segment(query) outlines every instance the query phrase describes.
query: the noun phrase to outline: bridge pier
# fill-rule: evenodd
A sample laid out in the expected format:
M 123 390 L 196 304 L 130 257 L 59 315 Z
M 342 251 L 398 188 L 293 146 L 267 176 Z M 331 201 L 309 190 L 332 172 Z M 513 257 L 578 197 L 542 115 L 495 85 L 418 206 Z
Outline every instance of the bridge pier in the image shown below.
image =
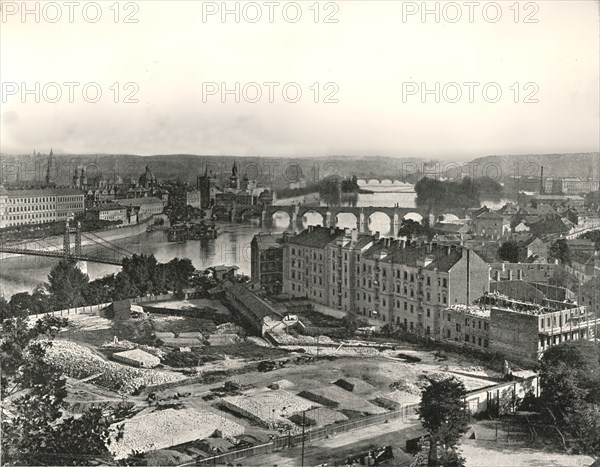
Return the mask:
M 391 219 L 392 237 L 397 238 L 399 230 L 401 226 L 401 220 L 400 216 L 397 212 L 393 214 L 393 219 Z
M 359 234 L 360 233 L 368 233 L 368 218 L 366 217 L 363 209 L 361 209 L 360 212 L 357 222 L 357 226 Z
M 335 216 L 333 216 L 330 210 L 327 210 L 323 221 L 324 223 L 324 227 L 330 228 L 334 228 L 335 226 Z

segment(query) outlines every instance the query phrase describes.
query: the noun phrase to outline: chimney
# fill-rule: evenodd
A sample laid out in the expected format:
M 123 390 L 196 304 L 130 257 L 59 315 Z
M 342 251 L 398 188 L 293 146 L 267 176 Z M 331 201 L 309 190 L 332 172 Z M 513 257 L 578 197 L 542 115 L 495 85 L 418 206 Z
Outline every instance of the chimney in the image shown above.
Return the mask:
M 351 236 L 352 242 L 357 242 L 358 238 L 358 231 L 355 227 L 351 232 Z
M 544 194 L 544 168 L 545 167 L 541 166 L 540 184 L 540 188 L 539 192 L 540 194 Z
M 380 239 L 380 232 L 378 231 L 376 231 L 374 235 L 374 240 L 377 241 Z

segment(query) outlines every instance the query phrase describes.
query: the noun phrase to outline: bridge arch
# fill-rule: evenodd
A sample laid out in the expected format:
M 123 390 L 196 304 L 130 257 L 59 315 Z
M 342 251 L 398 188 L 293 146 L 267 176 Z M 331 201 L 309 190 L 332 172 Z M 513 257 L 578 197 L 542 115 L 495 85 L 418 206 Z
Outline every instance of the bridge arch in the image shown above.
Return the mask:
M 318 225 L 325 226 L 325 217 L 322 213 L 317 210 L 313 209 L 306 209 L 302 214 L 301 220 L 303 225 L 309 226 L 310 225 Z M 320 218 L 320 221 L 316 220 Z
M 409 212 L 403 216 L 403 219 L 410 219 L 418 222 L 422 222 L 424 217 L 420 213 L 412 211 L 413 212 Z
M 224 206 L 218 206 L 213 208 L 212 212 L 212 216 L 218 218 L 229 218 L 230 214 L 230 210 L 228 207 Z
M 247 206 L 240 210 L 238 215 L 240 220 L 244 221 L 249 219 L 253 217 L 257 217 L 260 218 L 262 214 L 263 210 L 260 206 L 252 205 L 254 206 Z
M 459 218 L 456 214 L 450 213 L 445 213 L 440 216 L 440 220 L 442 220 L 446 222 L 451 222 L 459 220 Z
M 336 227 L 345 228 L 352 228 L 350 229 L 358 228 L 359 218 L 354 212 L 346 211 L 342 210 L 335 213 L 335 223 Z

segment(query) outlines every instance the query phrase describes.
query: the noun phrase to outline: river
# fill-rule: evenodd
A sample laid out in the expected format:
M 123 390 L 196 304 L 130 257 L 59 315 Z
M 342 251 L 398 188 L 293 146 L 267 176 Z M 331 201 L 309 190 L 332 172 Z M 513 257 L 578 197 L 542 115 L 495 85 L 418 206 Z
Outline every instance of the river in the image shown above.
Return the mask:
M 168 243 L 166 232 L 143 233 L 139 235 L 113 242 L 135 253 L 154 254 L 159 262 L 167 262 L 175 257 L 190 258 L 196 268 L 202 270 L 208 267 L 221 264 L 236 264 L 242 274 L 250 275 L 250 243 L 255 234 L 262 231 L 279 232 L 290 229 L 288 215 L 275 215 L 272 229 L 262 229 L 256 219 L 246 224 L 222 224 L 220 234 L 217 239 L 190 241 L 183 243 Z M 38 285 L 47 281 L 47 277 L 56 260 L 51 258 L 21 256 L 9 258 L 0 259 L 0 292 L 7 300 L 15 293 L 32 290 Z M 375 184 L 362 186 L 375 193 L 369 194 L 359 194 L 351 199 L 345 200 L 343 204 L 350 204 L 354 206 L 393 206 L 397 203 L 402 207 L 415 207 L 415 194 L 411 186 L 386 185 Z M 373 214 L 368 229 L 373 232 L 378 231 L 383 235 L 391 235 L 389 218 L 383 214 Z M 110 274 L 118 272 L 119 268 L 115 266 L 93 263 L 87 263 L 87 272 L 91 280 Z M 355 227 L 354 215 L 342 213 L 338 218 L 338 227 Z M 303 226 L 322 223 L 321 215 L 310 213 L 303 220 Z

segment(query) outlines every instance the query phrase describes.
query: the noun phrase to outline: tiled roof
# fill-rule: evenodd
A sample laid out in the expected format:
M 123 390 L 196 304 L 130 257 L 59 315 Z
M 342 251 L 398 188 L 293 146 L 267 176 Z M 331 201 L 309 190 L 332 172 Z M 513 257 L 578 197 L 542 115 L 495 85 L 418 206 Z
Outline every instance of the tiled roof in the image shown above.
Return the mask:
M 449 271 L 462 257 L 462 248 L 450 248 L 447 246 L 433 245 L 430 252 L 427 244 L 423 245 L 410 244 L 403 247 L 401 242 L 395 241 L 390 244 L 386 243 L 386 239 L 382 239 L 367 250 L 362 256 L 366 258 L 372 258 L 383 253 L 386 256 L 380 260 L 386 263 L 394 263 L 417 267 L 417 262 L 429 259 L 431 262 L 423 269 L 430 270 L 438 269 L 443 272 Z
M 260 250 L 274 249 L 283 247 L 284 243 L 283 244 L 284 234 L 282 233 L 277 234 L 269 233 L 260 233 L 254 236 L 253 240 L 259 249 Z
M 115 199 L 114 201 L 115 203 L 123 205 L 136 206 L 148 204 L 153 204 L 157 203 L 162 204 L 161 200 L 155 197 L 144 197 L 142 198 L 131 198 Z
M 105 204 L 96 206 L 93 207 L 88 209 L 88 211 L 104 211 L 117 210 L 121 210 L 126 209 L 126 206 L 124 206 L 116 204 Z
M 63 196 L 84 195 L 84 191 L 76 189 L 66 188 L 49 188 L 47 189 L 16 190 L 7 190 L 9 197 L 20 197 L 43 196 Z
M 332 229 L 323 227 L 315 226 L 316 227 L 308 228 L 289 240 L 289 243 L 292 244 L 314 248 L 325 248 L 330 243 L 339 237 L 344 236 L 344 230 L 340 229 Z
M 229 281 L 225 281 L 222 286 L 225 291 L 234 295 L 237 300 L 245 305 L 247 309 L 259 319 L 263 319 L 266 317 L 274 315 L 281 317 L 283 316 L 266 302 L 254 294 L 244 286 L 240 284 L 235 284 Z
M 495 212 L 491 211 L 486 211 L 476 216 L 476 219 L 503 219 L 503 216 Z

